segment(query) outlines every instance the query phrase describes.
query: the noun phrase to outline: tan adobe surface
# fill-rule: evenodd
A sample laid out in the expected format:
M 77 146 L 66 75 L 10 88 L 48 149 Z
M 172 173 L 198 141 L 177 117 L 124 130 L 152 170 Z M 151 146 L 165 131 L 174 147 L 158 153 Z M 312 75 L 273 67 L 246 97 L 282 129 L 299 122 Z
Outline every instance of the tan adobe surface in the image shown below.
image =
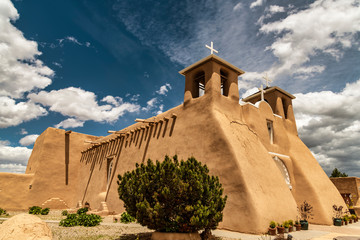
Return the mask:
M 30 206 L 43 204 L 53 198 L 61 199 L 70 209 L 88 202 L 92 209 L 120 213 L 124 210 L 117 192 L 117 175 L 133 169 L 136 163 L 145 162 L 148 158 L 162 160 L 166 154 L 171 156 L 177 154 L 181 160 L 192 156 L 209 166 L 210 174 L 219 176 L 228 198 L 220 228 L 241 232 L 262 233 L 266 231 L 271 220 L 282 222 L 291 219 L 296 220 L 298 206 L 306 200 L 314 207 L 314 218 L 309 222 L 332 225 L 332 205 L 345 205 L 341 196 L 311 153 L 298 136 L 292 104 L 292 95 L 277 87 L 265 93 L 265 101 L 260 101 L 260 95 L 255 95 L 244 105 L 239 105 L 238 76 L 244 72 L 216 56 L 210 56 L 181 71 L 185 76 L 184 103 L 161 114 L 130 126 L 106 137 L 96 137 L 73 132 L 66 134 L 64 130 L 49 128 L 37 139 L 25 174 L 0 173 L 0 206 L 6 209 L 26 209 Z M 203 87 L 205 93 L 202 97 L 198 87 Z M 94 143 L 84 143 L 85 139 Z

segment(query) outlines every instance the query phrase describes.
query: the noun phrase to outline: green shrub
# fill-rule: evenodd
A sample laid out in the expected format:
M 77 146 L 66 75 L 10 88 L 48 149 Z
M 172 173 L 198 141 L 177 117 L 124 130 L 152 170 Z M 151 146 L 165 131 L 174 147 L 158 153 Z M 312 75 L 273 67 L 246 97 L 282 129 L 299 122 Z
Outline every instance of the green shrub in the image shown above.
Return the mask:
M 135 222 L 135 218 L 131 216 L 131 215 L 126 212 L 122 213 L 121 216 L 120 221 L 123 223 L 128 223 Z
M 84 213 L 88 212 L 88 208 L 81 208 L 77 210 L 77 214 L 86 214 Z
M 95 214 L 91 214 L 89 215 L 85 213 L 80 213 L 82 214 L 68 214 L 66 219 L 63 219 L 61 220 L 59 225 L 61 226 L 68 227 L 79 226 L 83 226 L 88 227 L 95 226 L 99 225 L 102 220 L 100 216 Z
M 38 206 L 32 206 L 34 207 L 30 207 L 29 210 L 29 214 L 37 215 L 41 214 L 42 208 Z
M 63 215 L 61 216 L 67 216 L 68 215 L 68 211 L 67 210 L 63 210 L 61 214 Z
M 78 222 L 78 214 L 68 214 L 66 219 L 63 219 L 61 220 L 59 225 L 62 226 L 66 227 L 70 227 L 79 225 Z
M 5 209 L 0 208 L 0 217 L 2 215 L 6 215 L 7 213 Z
M 91 215 L 85 214 L 82 214 L 78 215 L 78 225 L 88 227 L 96 226 L 99 225 L 102 220 L 100 216 L 95 214 L 89 214 Z
M 219 181 L 218 177 L 208 176 L 209 171 L 206 165 L 203 165 L 192 157 L 185 161 L 179 161 L 175 155 L 171 160 L 167 155 L 163 162 L 156 161 L 156 165 L 149 159 L 147 164 L 136 165 L 136 169 L 130 172 L 126 172 L 123 176 L 118 176 L 118 186 L 119 197 L 123 200 L 127 212 L 133 217 L 142 225 L 160 232 L 196 232 L 202 229 L 215 229 L 220 221 L 222 221 L 223 213 L 227 197 L 223 196 L 223 189 Z
M 48 215 L 48 214 L 50 210 L 49 208 L 45 208 L 41 210 L 41 215 Z

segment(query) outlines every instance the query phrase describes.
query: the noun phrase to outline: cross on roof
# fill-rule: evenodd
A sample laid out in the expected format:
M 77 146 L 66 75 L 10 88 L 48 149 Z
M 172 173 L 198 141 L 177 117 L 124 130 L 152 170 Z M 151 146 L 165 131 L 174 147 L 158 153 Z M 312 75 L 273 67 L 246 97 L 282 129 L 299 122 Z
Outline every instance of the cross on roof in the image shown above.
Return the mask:
M 211 54 L 213 54 L 213 52 L 218 53 L 218 51 L 213 48 L 213 43 L 211 40 L 211 46 L 205 45 L 207 48 L 211 50 Z
M 268 74 L 266 72 L 265 78 L 263 75 L 263 79 L 265 79 L 266 83 L 266 87 L 270 87 L 269 82 L 271 82 L 273 81 L 268 78 Z
M 264 93 L 265 93 L 267 92 L 263 89 L 263 85 L 262 84 L 260 88 L 257 89 L 261 92 L 261 101 L 264 101 Z

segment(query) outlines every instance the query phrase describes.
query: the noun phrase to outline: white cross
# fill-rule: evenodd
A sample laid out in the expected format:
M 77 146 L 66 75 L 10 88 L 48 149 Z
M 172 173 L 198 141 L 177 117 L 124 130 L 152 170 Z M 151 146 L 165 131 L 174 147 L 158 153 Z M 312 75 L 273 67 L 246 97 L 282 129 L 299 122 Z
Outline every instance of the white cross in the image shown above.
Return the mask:
M 271 82 L 273 81 L 269 79 L 267 74 L 266 72 L 265 78 L 263 75 L 263 79 L 265 79 L 266 83 L 266 87 L 270 87 L 269 82 Z
M 263 85 L 260 86 L 262 87 L 257 89 L 261 92 L 261 101 L 264 101 L 264 93 L 265 93 L 267 92 L 263 89 Z
M 213 48 L 213 42 L 211 42 L 211 46 L 205 45 L 207 48 L 211 50 L 211 54 L 213 54 L 213 52 L 218 53 L 218 51 Z

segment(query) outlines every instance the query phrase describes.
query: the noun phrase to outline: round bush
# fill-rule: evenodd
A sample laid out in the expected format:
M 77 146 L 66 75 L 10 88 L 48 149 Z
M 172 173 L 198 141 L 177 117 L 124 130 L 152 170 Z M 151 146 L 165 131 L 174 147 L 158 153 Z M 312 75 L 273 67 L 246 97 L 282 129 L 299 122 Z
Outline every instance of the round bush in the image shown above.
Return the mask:
M 147 164 L 136 165 L 136 169 L 130 172 L 126 172 L 123 176 L 118 175 L 118 190 L 120 199 L 124 201 L 124 205 L 127 211 L 131 216 L 135 217 L 140 224 L 154 230 L 162 232 L 196 232 L 202 229 L 216 229 L 223 216 L 222 212 L 225 206 L 227 197 L 223 196 L 223 189 L 219 181 L 218 177 L 208 176 L 209 171 L 206 165 L 203 165 L 192 157 L 185 161 L 179 161 L 175 155 L 171 160 L 167 155 L 163 162 L 156 161 L 156 165 L 149 159 Z
M 41 214 L 42 208 L 38 206 L 33 206 L 29 208 L 29 214 L 37 215 Z
M 41 215 L 48 215 L 48 214 L 50 210 L 49 208 L 45 208 L 41 210 Z

